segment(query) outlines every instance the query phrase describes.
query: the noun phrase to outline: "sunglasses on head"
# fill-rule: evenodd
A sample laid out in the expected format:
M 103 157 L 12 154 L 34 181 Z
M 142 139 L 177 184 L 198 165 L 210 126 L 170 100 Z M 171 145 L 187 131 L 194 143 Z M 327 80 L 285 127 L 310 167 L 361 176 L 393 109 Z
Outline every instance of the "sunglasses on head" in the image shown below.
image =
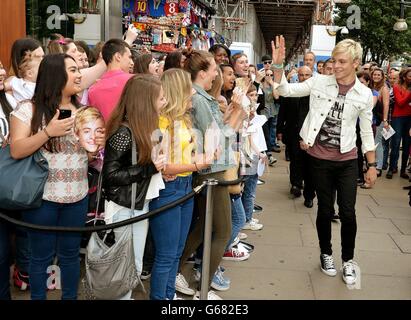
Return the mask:
M 273 62 L 270 60 L 266 61 L 264 61 L 263 64 L 270 64 Z

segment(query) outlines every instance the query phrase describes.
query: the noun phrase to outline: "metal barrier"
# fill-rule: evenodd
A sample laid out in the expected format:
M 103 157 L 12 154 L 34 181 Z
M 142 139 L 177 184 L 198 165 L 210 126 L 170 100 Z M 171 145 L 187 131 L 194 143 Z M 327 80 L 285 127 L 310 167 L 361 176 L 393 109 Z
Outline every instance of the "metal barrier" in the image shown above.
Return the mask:
M 213 199 L 212 195 L 213 189 L 216 185 L 225 186 L 234 185 L 242 182 L 245 179 L 242 177 L 232 181 L 220 181 L 213 179 L 206 180 L 200 185 L 194 188 L 192 192 L 183 197 L 164 206 L 137 217 L 106 225 L 87 227 L 65 227 L 47 226 L 35 225 L 12 218 L 0 212 L 0 219 L 1 219 L 18 226 L 34 230 L 56 232 L 95 232 L 116 229 L 128 225 L 133 224 L 151 217 L 170 209 L 184 202 L 198 194 L 207 186 L 206 206 L 203 247 L 202 272 L 200 288 L 200 300 L 208 300 L 210 269 L 211 243 L 212 236 L 213 206 Z

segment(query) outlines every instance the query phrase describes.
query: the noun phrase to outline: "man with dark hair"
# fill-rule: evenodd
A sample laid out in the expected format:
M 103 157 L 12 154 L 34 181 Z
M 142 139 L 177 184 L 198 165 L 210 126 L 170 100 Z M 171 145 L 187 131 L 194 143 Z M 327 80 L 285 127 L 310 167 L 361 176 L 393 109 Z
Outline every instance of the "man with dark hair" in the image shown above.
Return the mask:
M 125 41 L 117 39 L 111 39 L 105 43 L 102 49 L 102 56 L 107 66 L 107 71 L 98 82 L 95 83 L 89 90 L 89 105 L 93 106 L 99 109 L 106 121 L 110 118 L 111 114 L 119 100 L 124 87 L 128 80 L 133 76 L 130 72 L 133 68 L 134 64 L 132 58 L 130 47 Z
M 270 70 L 272 62 L 272 57 L 269 55 L 264 55 L 261 60 L 263 64 L 264 68 L 264 70 Z
M 319 60 L 317 63 L 317 71 L 319 74 L 323 74 L 323 70 L 324 62 L 323 60 Z
M 333 75 L 334 73 L 333 60 L 330 58 L 324 62 L 323 67 L 322 74 L 325 75 Z

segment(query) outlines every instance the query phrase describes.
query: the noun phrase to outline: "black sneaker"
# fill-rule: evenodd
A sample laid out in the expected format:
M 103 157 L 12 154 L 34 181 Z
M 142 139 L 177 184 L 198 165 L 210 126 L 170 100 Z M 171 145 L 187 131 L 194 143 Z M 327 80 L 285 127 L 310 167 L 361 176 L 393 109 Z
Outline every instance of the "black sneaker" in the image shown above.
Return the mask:
M 146 280 L 150 278 L 151 276 L 151 272 L 144 270 L 143 270 L 140 276 L 141 280 Z
M 357 186 L 360 186 L 364 184 L 366 182 L 362 179 L 358 178 L 357 181 Z
M 298 198 L 299 197 L 302 195 L 301 190 L 301 189 L 296 186 L 292 186 L 291 190 L 290 188 L 290 192 L 293 196 L 294 194 L 294 197 Z
M 264 209 L 262 207 L 256 204 L 254 206 L 254 211 L 261 211 Z
M 388 171 L 386 175 L 387 180 L 388 179 L 392 179 L 393 177 L 393 171 L 392 170 L 388 170 Z
M 336 276 L 337 272 L 336 267 L 335 269 L 334 261 L 332 255 L 322 254 L 321 253 L 320 258 L 321 268 L 322 272 L 329 276 Z
M 311 199 L 305 199 L 304 204 L 304 206 L 308 208 L 312 208 L 313 206 L 313 200 Z
M 265 184 L 265 181 L 261 179 L 258 179 L 257 184 L 257 185 L 261 185 Z
M 186 263 L 190 264 L 194 264 L 195 262 L 195 256 L 193 253 L 186 261 Z
M 281 147 L 275 146 L 272 148 L 272 151 L 276 153 L 280 153 L 281 151 Z
M 404 171 L 400 173 L 400 177 L 408 180 L 410 178 L 408 174 Z

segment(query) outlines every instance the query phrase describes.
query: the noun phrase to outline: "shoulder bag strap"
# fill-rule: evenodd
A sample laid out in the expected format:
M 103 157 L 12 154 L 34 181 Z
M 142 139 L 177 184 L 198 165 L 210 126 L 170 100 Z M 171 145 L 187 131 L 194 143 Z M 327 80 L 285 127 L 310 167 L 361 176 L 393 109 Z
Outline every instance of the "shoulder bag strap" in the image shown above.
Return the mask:
M 131 129 L 128 124 L 129 123 L 123 122 L 122 125 L 126 127 L 130 130 L 131 134 L 132 142 L 132 165 L 137 165 L 137 156 L 136 143 L 135 138 Z M 133 211 L 135 210 L 135 206 L 137 189 L 137 183 L 133 183 L 132 185 L 131 204 L 131 210 Z
M 132 165 L 137 165 L 137 159 L 136 142 L 132 131 L 131 133 L 132 141 Z M 136 202 L 137 184 L 135 183 L 132 184 L 131 206 L 131 210 L 134 211 Z M 129 130 L 131 131 L 131 129 Z

